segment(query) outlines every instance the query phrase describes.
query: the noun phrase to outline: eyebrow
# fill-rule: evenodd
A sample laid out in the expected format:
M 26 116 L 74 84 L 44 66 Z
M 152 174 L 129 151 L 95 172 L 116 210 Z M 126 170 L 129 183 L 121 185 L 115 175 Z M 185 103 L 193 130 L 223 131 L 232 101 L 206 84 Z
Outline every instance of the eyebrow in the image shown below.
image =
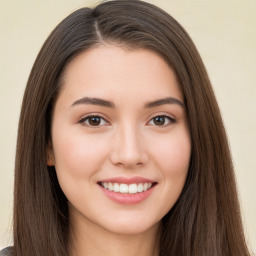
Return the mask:
M 113 108 L 115 107 L 113 103 L 109 101 L 98 98 L 95 98 L 85 97 L 83 98 L 82 98 L 74 102 L 71 106 L 73 106 L 81 104 L 86 104 L 97 105 L 107 107 Z
M 106 100 L 98 98 L 82 97 L 84 98 L 79 99 L 72 103 L 71 107 L 72 106 L 83 104 L 88 104 L 95 105 L 112 108 L 115 108 L 115 106 L 113 102 Z M 168 98 L 159 99 L 155 101 L 149 102 L 144 105 L 144 108 L 151 108 L 167 104 L 177 104 L 183 108 L 184 107 L 184 103 L 176 98 L 170 97 L 166 97 Z
M 145 104 L 145 108 L 150 108 L 159 106 L 167 104 L 177 104 L 183 108 L 184 108 L 184 103 L 176 98 L 171 97 L 167 97 L 167 98 L 160 99 L 155 101 L 149 102 Z

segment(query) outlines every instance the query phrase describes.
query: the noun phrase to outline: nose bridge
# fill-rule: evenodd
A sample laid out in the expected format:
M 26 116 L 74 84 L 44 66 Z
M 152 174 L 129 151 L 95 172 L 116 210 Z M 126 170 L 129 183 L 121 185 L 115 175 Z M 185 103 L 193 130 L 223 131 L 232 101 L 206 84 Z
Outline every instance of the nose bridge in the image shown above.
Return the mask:
M 128 123 L 118 126 L 114 135 L 113 142 L 113 148 L 112 152 L 111 159 L 113 163 L 127 167 L 134 167 L 142 164 L 146 162 L 147 158 L 146 152 L 143 143 L 143 137 L 140 131 L 139 127 L 134 124 Z

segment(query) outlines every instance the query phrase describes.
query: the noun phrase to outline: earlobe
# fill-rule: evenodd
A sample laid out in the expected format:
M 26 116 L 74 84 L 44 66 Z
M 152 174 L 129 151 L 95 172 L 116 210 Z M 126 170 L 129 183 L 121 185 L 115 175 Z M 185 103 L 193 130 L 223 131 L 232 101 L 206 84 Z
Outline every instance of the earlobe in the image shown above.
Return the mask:
M 49 141 L 47 148 L 47 166 L 54 166 L 55 164 L 54 154 L 52 146 L 52 145 Z

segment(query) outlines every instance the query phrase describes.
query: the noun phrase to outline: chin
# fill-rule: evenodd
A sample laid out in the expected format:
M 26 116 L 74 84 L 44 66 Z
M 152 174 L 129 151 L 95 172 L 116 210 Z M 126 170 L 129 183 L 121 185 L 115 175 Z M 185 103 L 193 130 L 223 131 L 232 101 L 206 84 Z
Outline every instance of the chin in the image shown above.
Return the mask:
M 157 231 L 159 226 L 160 226 L 160 221 L 154 222 L 153 221 L 149 222 L 145 222 L 145 220 L 137 219 L 131 219 L 127 218 L 123 220 L 117 220 L 113 223 L 112 221 L 111 225 L 104 225 L 106 230 L 112 233 L 120 235 L 137 235 L 144 234 L 148 232 L 155 232 Z

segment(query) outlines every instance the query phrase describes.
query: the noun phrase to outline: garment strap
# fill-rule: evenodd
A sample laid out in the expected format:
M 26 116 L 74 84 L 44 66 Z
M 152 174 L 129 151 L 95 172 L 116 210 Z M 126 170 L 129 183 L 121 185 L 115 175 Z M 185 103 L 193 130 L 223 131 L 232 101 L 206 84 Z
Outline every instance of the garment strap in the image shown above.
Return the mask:
M 11 245 L 10 247 L 7 247 L 0 251 L 0 256 L 11 256 L 12 249 Z

